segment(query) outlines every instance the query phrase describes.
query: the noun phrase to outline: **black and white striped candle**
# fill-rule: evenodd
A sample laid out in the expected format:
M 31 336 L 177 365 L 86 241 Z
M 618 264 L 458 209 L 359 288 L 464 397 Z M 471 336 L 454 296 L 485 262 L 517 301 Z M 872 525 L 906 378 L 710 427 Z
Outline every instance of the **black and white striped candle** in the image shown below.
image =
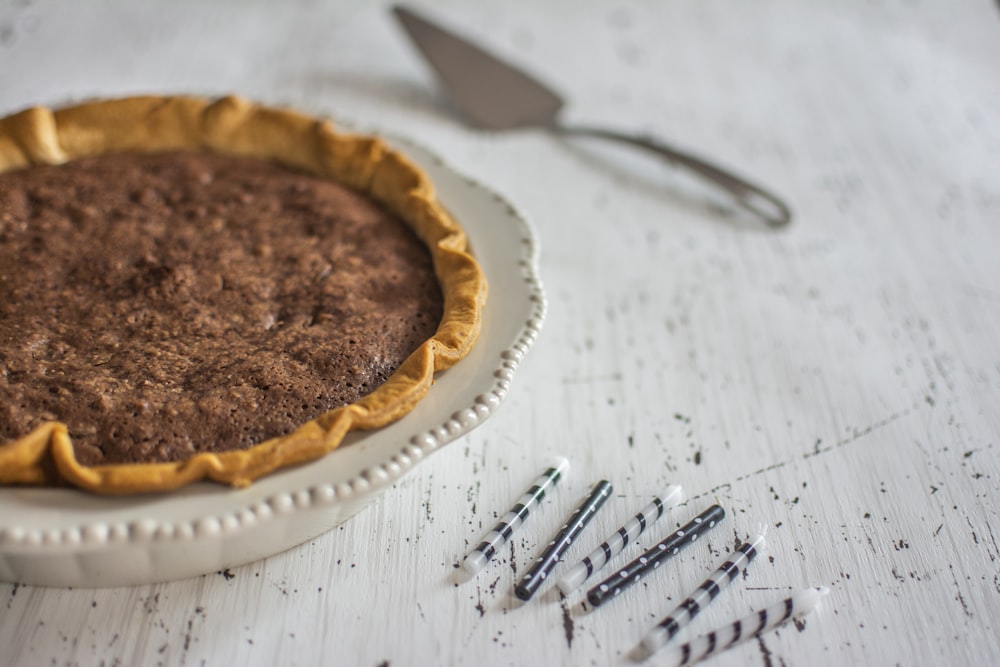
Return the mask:
M 587 594 L 588 601 L 595 607 L 600 606 L 610 599 L 617 596 L 624 590 L 658 568 L 662 563 L 679 553 L 680 549 L 695 542 L 701 535 L 713 528 L 725 518 L 725 512 L 720 505 L 712 505 L 688 523 L 654 546 L 620 570 L 589 590 Z
M 573 512 L 568 520 L 549 543 L 544 551 L 535 561 L 532 566 L 513 590 L 518 598 L 525 601 L 529 600 L 540 587 L 548 575 L 558 562 L 562 555 L 586 526 L 611 494 L 613 488 L 610 482 L 603 480 L 595 484 L 588 496 Z
M 675 608 L 673 612 L 654 627 L 642 640 L 643 649 L 651 653 L 663 647 L 705 607 L 709 604 L 734 580 L 739 576 L 740 570 L 746 568 L 766 545 L 764 534 L 766 528 L 762 526 L 757 534 L 737 548 L 696 590 Z
M 550 489 L 555 486 L 569 467 L 569 461 L 564 458 L 559 458 L 536 479 L 531 486 L 517 501 L 513 506 L 483 538 L 479 544 L 467 555 L 463 562 L 464 570 L 474 575 L 481 571 L 493 556 L 510 538 L 513 533 L 519 528 Z
M 677 485 L 670 485 L 663 495 L 655 498 L 567 573 L 557 584 L 563 594 L 568 594 L 575 590 L 594 574 L 598 572 L 614 557 L 623 551 L 625 547 L 636 539 L 650 526 L 663 516 L 666 509 L 679 503 L 682 498 L 682 488 Z
M 760 635 L 782 624 L 791 618 L 800 618 L 812 612 L 829 589 L 822 587 L 803 589 L 783 600 L 697 638 L 689 642 L 671 648 L 662 658 L 664 666 L 679 667 L 693 664 L 705 658 L 728 649 L 746 640 Z

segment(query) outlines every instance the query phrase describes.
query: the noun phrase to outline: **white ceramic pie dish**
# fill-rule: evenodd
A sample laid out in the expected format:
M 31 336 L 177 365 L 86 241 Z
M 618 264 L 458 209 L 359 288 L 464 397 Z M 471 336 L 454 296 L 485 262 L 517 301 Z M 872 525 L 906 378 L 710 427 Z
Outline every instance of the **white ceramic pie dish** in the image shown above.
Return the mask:
M 411 144 L 393 141 L 431 175 L 442 202 L 462 224 L 490 285 L 480 338 L 466 359 L 437 377 L 431 390 L 412 412 L 390 426 L 374 431 L 349 434 L 340 448 L 318 461 L 272 474 L 241 490 L 201 482 L 169 494 L 108 498 L 65 489 L 0 488 L 0 581 L 50 586 L 107 587 L 167 581 L 213 572 L 276 554 L 334 528 L 368 504 L 429 454 L 483 422 L 501 405 L 520 362 L 537 335 L 545 314 L 545 299 L 537 273 L 537 243 L 530 225 L 512 206 L 490 190 L 458 174 L 426 150 Z

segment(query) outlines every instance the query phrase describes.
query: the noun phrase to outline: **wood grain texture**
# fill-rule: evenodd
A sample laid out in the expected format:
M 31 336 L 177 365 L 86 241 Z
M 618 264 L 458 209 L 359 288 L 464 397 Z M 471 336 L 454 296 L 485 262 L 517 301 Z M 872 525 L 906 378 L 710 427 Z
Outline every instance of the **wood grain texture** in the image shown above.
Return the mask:
M 1000 12 L 992 1 L 793 2 L 455 2 L 434 2 L 431 8 L 560 87 L 570 100 L 567 119 L 649 131 L 733 166 L 789 197 L 797 216 L 792 228 L 774 234 L 719 214 L 696 183 L 656 163 L 595 142 L 564 142 L 542 133 L 478 134 L 456 123 L 384 7 L 348 3 L 173 3 L 156 8 L 111 2 L 101 10 L 50 1 L 0 7 L 0 112 L 91 97 L 141 92 L 238 93 L 414 138 L 508 198 L 536 224 L 543 250 L 541 269 L 550 301 L 547 323 L 501 410 L 480 428 L 438 452 L 348 524 L 290 551 L 238 569 L 180 582 L 115 590 L 57 590 L 0 584 L 0 664 L 105 664 L 595 665 L 632 664 L 634 647 L 757 523 L 767 522 L 769 550 L 688 628 L 695 635 L 811 584 L 832 587 L 817 614 L 714 659 L 720 665 L 989 664 L 1000 661 L 1000 437 L 1000 69 Z M 612 480 L 616 493 L 566 557 L 577 560 L 669 483 L 683 483 L 688 499 L 639 541 L 645 547 L 717 499 L 730 513 L 725 524 L 674 560 L 668 569 L 594 612 L 581 608 L 582 590 L 565 599 L 547 590 L 523 606 L 511 594 L 515 580 L 594 481 Z M 574 466 L 557 491 L 484 571 L 469 581 L 457 567 L 466 552 L 537 475 L 549 454 L 567 455 Z M 639 554 L 634 544 L 614 564 Z

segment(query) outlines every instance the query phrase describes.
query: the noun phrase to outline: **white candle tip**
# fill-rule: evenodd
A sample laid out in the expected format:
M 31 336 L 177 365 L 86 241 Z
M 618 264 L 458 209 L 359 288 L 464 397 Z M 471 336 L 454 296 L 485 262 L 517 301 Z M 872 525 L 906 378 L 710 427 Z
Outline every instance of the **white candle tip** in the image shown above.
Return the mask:
M 582 582 L 586 579 L 586 568 L 575 568 L 556 583 L 562 593 L 567 595 L 571 593 L 579 587 Z
M 666 644 L 666 631 L 661 628 L 655 628 L 644 637 L 641 643 L 642 648 L 647 654 L 651 655 L 656 652 Z
M 474 575 L 478 574 L 485 566 L 487 561 L 486 557 L 478 550 L 467 555 L 463 562 L 463 567 L 469 574 Z
M 821 599 L 828 593 L 830 589 L 823 587 L 815 587 L 802 590 L 796 596 L 796 603 L 795 616 L 799 617 L 807 615 L 817 607 Z
M 669 485 L 661 498 L 666 506 L 672 506 L 680 503 L 683 499 L 683 488 L 679 485 Z
M 548 464 L 548 468 L 555 468 L 561 475 L 566 473 L 570 466 L 569 460 L 564 457 L 553 457 Z

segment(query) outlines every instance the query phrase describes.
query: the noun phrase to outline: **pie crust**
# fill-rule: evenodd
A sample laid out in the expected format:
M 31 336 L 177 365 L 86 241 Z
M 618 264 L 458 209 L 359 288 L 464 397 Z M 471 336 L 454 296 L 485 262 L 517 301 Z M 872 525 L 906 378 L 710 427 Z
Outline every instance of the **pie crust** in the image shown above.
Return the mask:
M 139 152 L 200 150 L 272 160 L 334 180 L 374 199 L 408 224 L 429 248 L 444 298 L 444 313 L 435 335 L 421 344 L 383 384 L 359 401 L 332 410 L 303 424 L 291 433 L 242 450 L 197 454 L 183 462 L 85 466 L 76 461 L 66 425 L 55 421 L 45 423 L 19 439 L 0 444 L 0 485 L 70 485 L 104 495 L 167 491 L 204 479 L 240 487 L 277 469 L 317 459 L 336 448 L 351 430 L 379 428 L 409 413 L 431 386 L 435 373 L 451 367 L 466 355 L 478 338 L 486 294 L 485 276 L 469 251 L 465 233 L 436 200 L 432 183 L 421 169 L 377 138 L 339 133 L 330 123 L 289 110 L 264 107 L 233 96 L 213 101 L 199 98 L 150 96 L 91 102 L 57 110 L 37 107 L 0 119 L 0 173 L 38 164 L 59 164 L 81 157 L 111 152 Z

